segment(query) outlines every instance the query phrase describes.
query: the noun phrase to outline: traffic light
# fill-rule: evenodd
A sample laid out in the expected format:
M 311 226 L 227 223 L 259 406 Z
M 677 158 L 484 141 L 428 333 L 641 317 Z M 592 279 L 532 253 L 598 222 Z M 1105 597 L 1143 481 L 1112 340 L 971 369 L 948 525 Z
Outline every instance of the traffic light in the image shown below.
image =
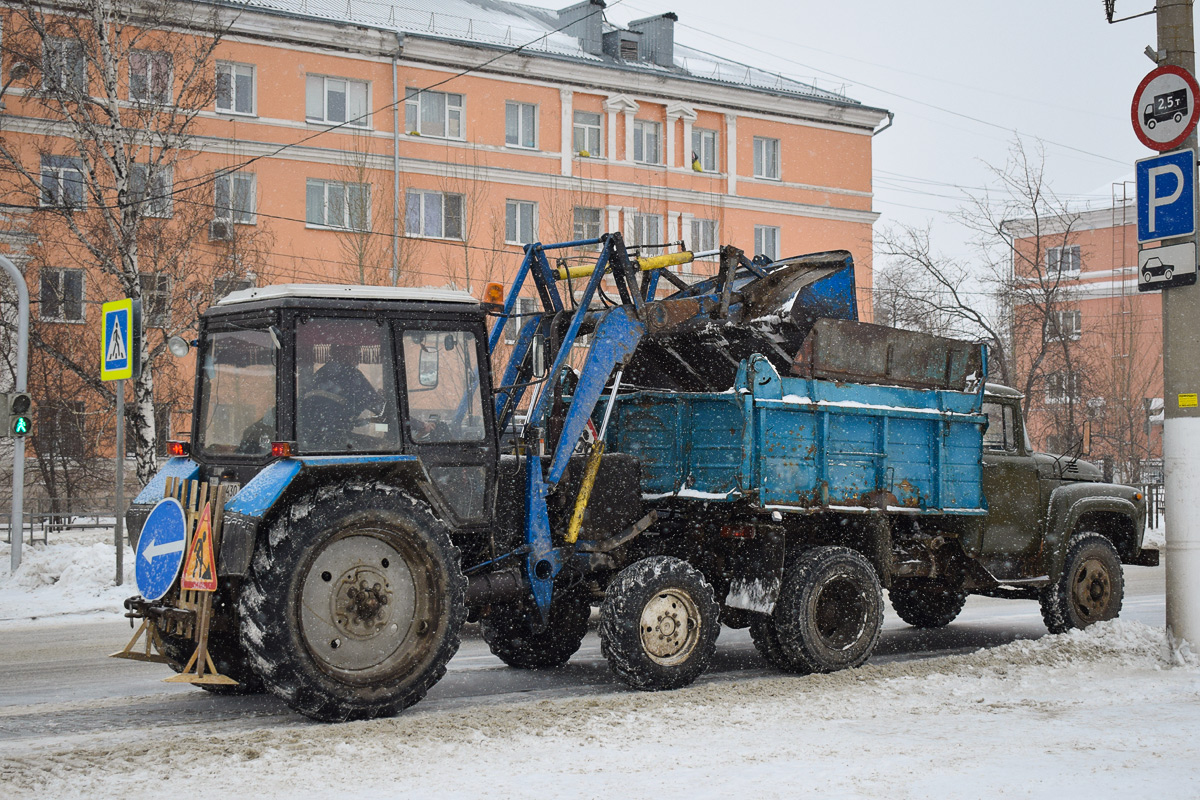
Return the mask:
M 31 431 L 32 420 L 31 415 L 32 403 L 31 396 L 25 392 L 12 392 L 5 395 L 5 405 L 8 416 L 5 435 L 9 437 L 20 437 L 28 435 Z

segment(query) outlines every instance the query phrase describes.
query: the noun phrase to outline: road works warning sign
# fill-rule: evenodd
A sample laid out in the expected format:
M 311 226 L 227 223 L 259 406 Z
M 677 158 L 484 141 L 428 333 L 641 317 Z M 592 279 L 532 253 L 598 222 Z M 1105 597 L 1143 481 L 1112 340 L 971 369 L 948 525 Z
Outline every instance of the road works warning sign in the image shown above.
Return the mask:
M 140 374 L 141 328 L 141 302 L 128 299 L 104 303 L 102 309 L 101 380 L 119 380 L 135 378 Z
M 185 562 L 180 587 L 185 590 L 212 592 L 217 589 L 212 529 L 212 505 L 208 502 L 204 507 Z

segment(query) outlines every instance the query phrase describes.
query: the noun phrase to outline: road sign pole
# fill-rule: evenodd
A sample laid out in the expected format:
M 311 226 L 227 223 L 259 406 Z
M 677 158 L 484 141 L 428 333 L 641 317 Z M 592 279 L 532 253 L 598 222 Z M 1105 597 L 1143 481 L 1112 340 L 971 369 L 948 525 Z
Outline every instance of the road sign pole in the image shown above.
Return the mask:
M 1163 451 L 1166 517 L 1166 623 L 1173 636 L 1200 645 L 1200 495 L 1195 491 L 1200 482 L 1200 410 L 1193 400 L 1200 391 L 1200 325 L 1200 286 L 1191 284 L 1162 291 L 1164 410 Z M 1159 53 L 1165 53 L 1165 63 L 1194 73 L 1193 0 L 1157 0 L 1157 37 Z M 1182 146 L 1194 151 L 1198 140 L 1193 130 Z M 1163 243 L 1170 244 L 1197 241 L 1194 233 L 1186 238 Z
M 29 298 L 25 278 L 9 259 L 0 254 L 0 267 L 10 276 L 18 292 L 18 334 L 14 388 L 18 392 L 27 392 Z M 10 537 L 12 541 L 10 556 L 11 573 L 15 573 L 21 563 L 23 538 L 23 502 L 25 451 L 25 436 L 17 436 L 14 441 L 13 484 L 12 503 L 10 521 Z
M 125 445 L 124 441 L 125 421 L 125 380 L 115 380 L 116 404 L 116 429 L 115 513 L 114 540 L 116 564 L 115 584 L 119 586 L 123 584 L 124 504 L 123 488 L 124 480 L 124 461 Z

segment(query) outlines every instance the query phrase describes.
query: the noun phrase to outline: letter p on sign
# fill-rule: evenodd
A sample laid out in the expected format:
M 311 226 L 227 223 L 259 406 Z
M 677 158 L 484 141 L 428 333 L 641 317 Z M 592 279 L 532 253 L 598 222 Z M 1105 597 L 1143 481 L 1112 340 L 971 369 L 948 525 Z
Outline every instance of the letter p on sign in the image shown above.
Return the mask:
M 1193 150 L 1183 150 L 1139 160 L 1135 166 L 1137 193 L 1138 241 L 1145 242 L 1191 235 L 1195 230 L 1195 208 L 1196 158 Z

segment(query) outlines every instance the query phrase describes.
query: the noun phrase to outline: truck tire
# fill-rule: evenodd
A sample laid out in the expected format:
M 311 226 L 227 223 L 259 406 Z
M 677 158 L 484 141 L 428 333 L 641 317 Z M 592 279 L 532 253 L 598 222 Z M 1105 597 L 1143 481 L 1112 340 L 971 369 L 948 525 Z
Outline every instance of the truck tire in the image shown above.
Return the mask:
M 1049 633 L 1062 633 L 1074 628 L 1084 628 L 1096 622 L 1116 618 L 1121 610 L 1123 595 L 1123 572 L 1119 556 L 1113 544 L 1103 535 L 1092 532 L 1081 532 L 1069 540 L 1063 571 L 1059 580 L 1042 590 L 1040 598 L 1042 616 Z
M 967 596 L 966 592 L 952 589 L 937 581 L 917 579 L 896 580 L 889 592 L 892 607 L 903 621 L 914 627 L 925 629 L 933 629 L 945 627 L 955 619 L 963 609 Z
M 210 632 L 208 643 L 209 654 L 219 673 L 237 681 L 237 685 L 219 684 L 193 684 L 204 690 L 216 695 L 245 695 L 261 693 L 265 690 L 262 680 L 254 671 L 236 633 L 224 632 Z M 163 647 L 163 654 L 168 660 L 168 665 L 177 673 L 181 672 L 194 652 L 197 645 L 193 638 L 163 633 L 160 637 Z
M 600 611 L 600 635 L 602 651 L 614 673 L 631 687 L 643 690 L 676 689 L 692 683 L 706 668 L 714 652 L 719 626 L 719 609 L 712 589 L 701 573 L 685 561 L 670 556 L 652 556 L 636 562 L 619 573 L 608 586 Z
M 773 617 L 778 644 L 789 671 L 825 673 L 860 666 L 869 658 L 880 636 L 883 617 L 882 591 L 874 569 L 863 555 L 846 547 L 822 545 L 800 554 L 786 570 Z
M 549 626 L 541 631 L 534 632 L 530 622 L 540 619 L 536 609 L 525 603 L 495 604 L 480 621 L 481 634 L 492 653 L 511 667 L 523 669 L 545 669 L 562 667 L 578 651 L 587 632 L 591 606 L 586 596 L 576 592 L 556 593 L 551 605 Z
M 466 617 L 465 586 L 458 555 L 446 529 L 423 502 L 392 486 L 344 484 L 321 488 L 297 499 L 260 537 L 240 599 L 241 640 L 266 687 L 296 711 L 318 721 L 340 721 L 392 715 L 420 700 L 443 675 L 460 642 L 460 629 Z

